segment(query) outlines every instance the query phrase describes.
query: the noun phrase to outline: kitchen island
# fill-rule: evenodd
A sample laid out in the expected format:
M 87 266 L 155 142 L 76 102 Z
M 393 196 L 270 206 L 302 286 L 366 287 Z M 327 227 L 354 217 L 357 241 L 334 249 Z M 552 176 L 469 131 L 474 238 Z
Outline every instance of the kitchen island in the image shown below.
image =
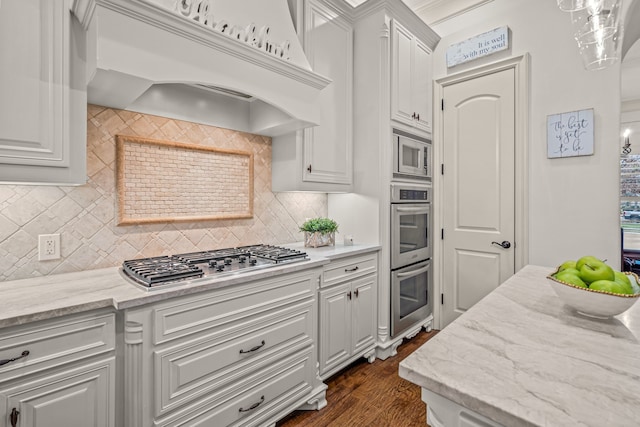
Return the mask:
M 427 423 L 433 427 L 474 426 L 591 426 L 606 427 L 640 425 L 640 304 L 611 319 L 601 320 L 584 317 L 565 305 L 556 295 L 545 277 L 554 269 L 547 267 L 527 266 L 482 300 L 401 363 L 399 371 L 401 377 L 422 387 L 422 398 L 427 404 Z

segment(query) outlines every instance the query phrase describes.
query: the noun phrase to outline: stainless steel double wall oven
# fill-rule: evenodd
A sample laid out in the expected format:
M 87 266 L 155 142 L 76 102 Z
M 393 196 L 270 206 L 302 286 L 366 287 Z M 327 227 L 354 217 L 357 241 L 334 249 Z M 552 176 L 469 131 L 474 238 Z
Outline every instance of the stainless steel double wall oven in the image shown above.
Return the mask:
M 432 245 L 431 226 L 431 188 L 430 179 L 425 182 L 424 175 L 418 179 L 412 180 L 405 176 L 391 184 L 390 212 L 391 270 L 391 336 L 394 337 L 414 325 L 426 319 L 433 311 L 433 290 L 431 268 Z M 431 171 L 430 157 L 431 149 L 430 141 L 421 138 L 411 137 L 422 159 L 428 159 L 428 164 L 420 165 L 423 170 Z M 400 139 L 394 129 L 394 152 L 406 145 L 408 135 L 404 134 Z M 401 157 L 395 154 L 394 163 Z M 398 170 L 398 165 L 394 164 L 394 170 Z M 429 156 L 422 155 L 429 152 Z

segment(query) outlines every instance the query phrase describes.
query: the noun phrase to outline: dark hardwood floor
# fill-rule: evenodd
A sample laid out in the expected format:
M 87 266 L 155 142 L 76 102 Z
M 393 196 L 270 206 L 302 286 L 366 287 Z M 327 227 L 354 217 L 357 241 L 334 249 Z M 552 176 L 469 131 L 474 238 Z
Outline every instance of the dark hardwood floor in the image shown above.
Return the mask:
M 296 411 L 276 424 L 277 427 L 291 427 L 295 426 L 314 427 L 370 427 L 426 427 L 426 408 L 420 397 L 420 388 L 398 376 L 398 365 L 402 360 L 435 335 L 436 331 L 428 333 L 422 331 L 412 339 L 403 343 L 398 349 L 398 355 L 383 361 L 378 359 L 371 365 L 365 359 L 361 359 L 325 381 L 329 387 L 327 391 L 327 406 L 319 411 Z

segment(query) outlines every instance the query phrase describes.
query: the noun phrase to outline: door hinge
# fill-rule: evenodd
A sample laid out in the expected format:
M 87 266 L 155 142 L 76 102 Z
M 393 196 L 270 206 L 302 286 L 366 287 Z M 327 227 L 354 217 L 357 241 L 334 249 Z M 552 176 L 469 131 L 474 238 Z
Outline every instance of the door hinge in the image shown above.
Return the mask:
M 441 232 L 441 240 L 445 239 L 444 238 L 444 230 L 442 227 Z
M 444 100 L 442 97 L 441 102 L 441 110 L 444 111 Z
M 444 164 L 441 164 L 441 175 L 444 175 Z
M 444 295 L 445 294 L 441 293 L 441 303 L 443 306 L 444 302 Z

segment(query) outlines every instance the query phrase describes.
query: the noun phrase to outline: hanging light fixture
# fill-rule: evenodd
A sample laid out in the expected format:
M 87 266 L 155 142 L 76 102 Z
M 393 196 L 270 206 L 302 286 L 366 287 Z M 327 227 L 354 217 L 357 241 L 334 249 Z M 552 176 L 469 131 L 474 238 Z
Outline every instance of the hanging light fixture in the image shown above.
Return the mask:
M 598 70 L 614 64 L 619 60 L 620 53 L 621 29 L 619 23 L 620 0 L 572 0 L 571 2 L 576 9 L 571 12 L 571 18 L 573 26 L 574 35 L 586 70 Z M 568 3 L 570 1 L 558 0 L 558 6 L 562 2 Z
M 600 9 L 602 5 L 602 0 L 557 0 L 558 7 L 563 11 L 568 12 L 572 12 L 582 10 L 586 8 L 590 8 L 595 11 Z
M 627 128 L 624 133 L 623 136 L 624 140 L 624 144 L 622 148 L 622 153 L 623 155 L 627 155 L 631 153 L 631 146 L 629 137 L 631 132 L 631 130 Z

